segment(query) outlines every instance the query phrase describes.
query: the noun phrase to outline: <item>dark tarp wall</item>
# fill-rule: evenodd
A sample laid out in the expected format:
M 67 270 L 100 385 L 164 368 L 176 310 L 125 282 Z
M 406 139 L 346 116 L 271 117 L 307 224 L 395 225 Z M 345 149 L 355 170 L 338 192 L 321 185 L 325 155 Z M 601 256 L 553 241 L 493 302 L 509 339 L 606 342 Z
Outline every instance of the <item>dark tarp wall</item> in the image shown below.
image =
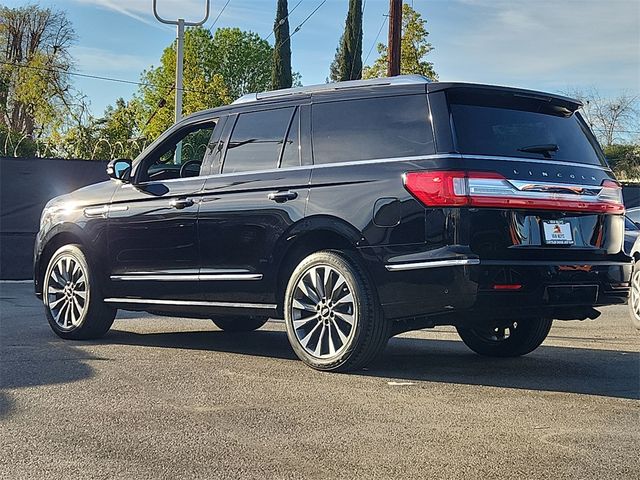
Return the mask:
M 31 158 L 8 158 L 0 157 L 0 279 L 20 280 L 32 278 L 32 261 L 35 236 L 39 228 L 40 215 L 45 204 L 53 197 L 67 193 L 87 185 L 107 180 L 105 162 L 95 161 Z
M 622 182 L 623 188 L 623 195 L 625 207 L 628 209 L 633 208 L 640 207 L 640 183 Z

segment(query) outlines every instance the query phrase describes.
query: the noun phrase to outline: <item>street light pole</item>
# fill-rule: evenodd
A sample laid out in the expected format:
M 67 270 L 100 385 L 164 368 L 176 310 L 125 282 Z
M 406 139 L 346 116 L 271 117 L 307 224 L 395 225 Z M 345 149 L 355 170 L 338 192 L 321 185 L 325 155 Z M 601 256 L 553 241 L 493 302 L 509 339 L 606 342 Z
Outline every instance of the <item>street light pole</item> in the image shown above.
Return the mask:
M 177 40 L 176 63 L 176 80 L 175 87 L 176 91 L 175 106 L 175 122 L 179 121 L 182 117 L 183 81 L 184 44 L 184 32 L 185 26 L 199 26 L 204 24 L 208 19 L 210 11 L 210 0 L 206 0 L 206 6 L 205 15 L 203 19 L 197 22 L 188 22 L 181 18 L 174 20 L 168 20 L 160 16 L 157 11 L 157 0 L 153 0 L 153 13 L 157 20 L 163 23 L 177 26 Z
M 176 84 L 175 107 L 175 121 L 177 122 L 182 118 L 183 102 L 183 74 L 184 52 L 184 29 L 185 23 L 184 19 L 178 19 L 177 24 L 177 41 L 176 64 Z

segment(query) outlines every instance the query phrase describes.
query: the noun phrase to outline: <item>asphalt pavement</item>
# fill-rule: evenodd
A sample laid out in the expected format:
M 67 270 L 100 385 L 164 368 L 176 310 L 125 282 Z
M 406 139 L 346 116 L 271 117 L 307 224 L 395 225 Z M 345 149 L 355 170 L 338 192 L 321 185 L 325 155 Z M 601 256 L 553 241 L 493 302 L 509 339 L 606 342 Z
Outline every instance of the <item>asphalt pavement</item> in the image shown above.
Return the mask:
M 546 342 L 532 354 L 518 359 L 486 359 L 469 352 L 450 327 L 414 332 L 392 339 L 382 357 L 367 369 L 351 374 L 330 374 L 313 371 L 297 360 L 289 346 L 282 322 L 272 321 L 260 330 L 249 334 L 224 334 L 208 320 L 192 320 L 122 312 L 109 333 L 100 341 L 76 342 L 60 340 L 50 330 L 30 284 L 0 283 L 0 479 L 120 479 L 227 478 L 231 479 L 422 478 L 463 479 L 521 478 L 640 479 L 640 333 L 631 326 L 625 307 L 607 307 L 597 321 L 556 322 Z

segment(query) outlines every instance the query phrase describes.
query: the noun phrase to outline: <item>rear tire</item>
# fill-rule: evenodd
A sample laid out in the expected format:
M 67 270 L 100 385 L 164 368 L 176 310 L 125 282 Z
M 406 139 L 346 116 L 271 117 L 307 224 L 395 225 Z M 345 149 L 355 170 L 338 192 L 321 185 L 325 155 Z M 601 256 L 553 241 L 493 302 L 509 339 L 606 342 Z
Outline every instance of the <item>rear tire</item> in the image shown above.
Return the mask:
M 635 262 L 631 280 L 631 286 L 628 305 L 629 305 L 629 311 L 632 324 L 635 328 L 640 330 L 640 260 Z
M 469 327 L 456 327 L 459 335 L 465 344 L 472 350 L 481 355 L 495 357 L 513 357 L 525 355 L 531 352 L 541 345 L 549 333 L 553 320 L 549 318 L 532 318 L 514 322 L 507 326 L 494 326 L 490 325 Z
M 95 339 L 103 336 L 109 329 L 113 323 L 117 310 L 104 303 L 98 277 L 89 264 L 79 245 L 70 244 L 59 248 L 50 259 L 43 281 L 43 300 L 47 319 L 53 331 L 61 338 L 74 340 Z
M 295 353 L 304 363 L 315 369 L 325 371 L 339 371 L 356 370 L 369 364 L 384 348 L 389 338 L 391 325 L 383 316 L 372 280 L 361 265 L 357 256 L 351 252 L 321 251 L 309 255 L 296 267 L 291 276 L 285 294 L 284 305 L 285 321 L 288 338 Z
M 256 330 L 260 328 L 268 321 L 268 317 L 252 316 L 219 316 L 211 319 L 217 327 L 226 332 L 247 332 Z

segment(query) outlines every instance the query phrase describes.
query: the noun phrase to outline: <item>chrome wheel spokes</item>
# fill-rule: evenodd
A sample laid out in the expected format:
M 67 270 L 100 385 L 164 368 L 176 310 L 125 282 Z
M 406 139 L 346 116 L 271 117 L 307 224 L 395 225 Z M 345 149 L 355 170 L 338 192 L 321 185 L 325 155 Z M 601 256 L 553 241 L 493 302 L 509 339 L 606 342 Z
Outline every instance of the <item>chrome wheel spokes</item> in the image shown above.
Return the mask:
M 74 258 L 70 256 L 62 256 L 51 269 L 47 283 L 47 305 L 56 324 L 63 329 L 68 330 L 77 327 L 80 323 L 87 305 L 88 293 L 86 278 L 87 274 L 81 264 Z
M 630 300 L 632 308 L 633 313 L 636 317 L 636 318 L 640 319 L 640 271 L 635 271 L 632 276 L 630 296 Z
M 331 357 L 342 352 L 348 345 L 350 338 L 354 333 L 357 320 L 357 312 L 352 289 L 344 276 L 330 265 L 317 265 L 306 271 L 299 280 L 295 288 L 291 305 L 291 316 L 296 337 L 301 346 L 310 354 L 319 358 Z

